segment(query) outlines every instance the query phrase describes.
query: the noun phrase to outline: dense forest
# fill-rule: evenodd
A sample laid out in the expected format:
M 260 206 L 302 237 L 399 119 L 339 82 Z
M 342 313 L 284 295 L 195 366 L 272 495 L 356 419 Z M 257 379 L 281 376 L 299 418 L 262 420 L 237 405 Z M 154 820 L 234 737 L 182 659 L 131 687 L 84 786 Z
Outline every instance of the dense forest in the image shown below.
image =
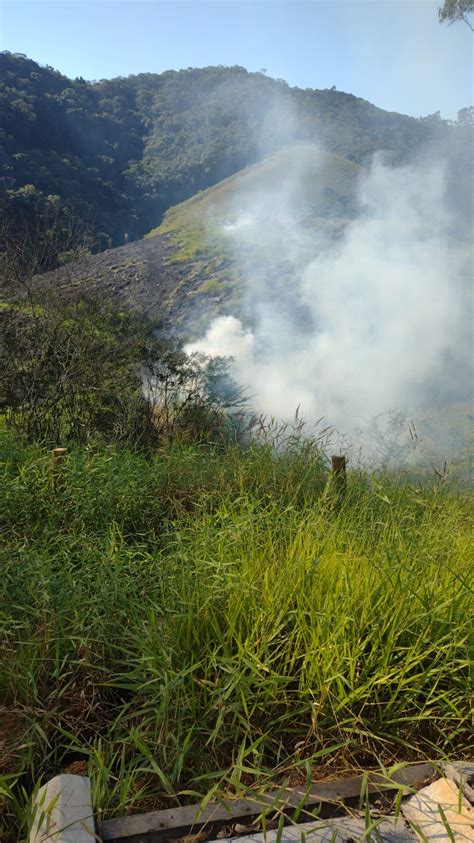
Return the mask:
M 263 72 L 250 73 L 241 67 L 209 67 L 88 82 L 81 78 L 71 80 L 50 67 L 42 67 L 22 54 L 0 53 L 0 189 L 4 216 L 41 218 L 59 215 L 68 222 L 72 214 L 90 223 L 98 249 L 139 237 L 159 222 L 164 210 L 294 140 L 312 141 L 357 163 L 366 163 L 376 150 L 385 150 L 396 163 L 405 160 L 424 144 L 456 135 L 456 144 L 462 143 L 472 117 L 472 109 L 464 109 L 455 123 L 443 121 L 438 114 L 418 119 L 384 111 L 355 96 L 338 91 L 290 88 L 285 81 L 268 78 Z M 464 153 L 456 159 L 462 172 Z

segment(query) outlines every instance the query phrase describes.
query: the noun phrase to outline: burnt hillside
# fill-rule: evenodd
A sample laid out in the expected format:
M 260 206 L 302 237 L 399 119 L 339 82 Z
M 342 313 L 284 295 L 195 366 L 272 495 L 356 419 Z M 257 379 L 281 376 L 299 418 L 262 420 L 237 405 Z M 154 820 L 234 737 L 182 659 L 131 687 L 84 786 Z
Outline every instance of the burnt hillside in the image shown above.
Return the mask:
M 286 308 L 294 307 L 293 283 L 295 274 L 302 269 L 290 257 L 295 223 L 302 258 L 309 262 L 322 246 L 341 237 L 347 225 L 357 214 L 357 185 L 364 168 L 337 155 L 322 152 L 316 147 L 300 144 L 289 146 L 169 210 L 162 224 L 142 239 L 80 259 L 41 277 L 40 282 L 61 290 L 65 296 L 78 292 L 109 297 L 128 307 L 137 309 L 162 322 L 167 330 L 193 334 L 213 316 L 224 312 L 251 319 L 255 298 L 271 289 Z M 242 217 L 247 218 L 250 213 L 254 219 L 247 238 L 236 243 L 233 233 Z M 299 201 L 281 187 L 287 178 Z M 261 230 L 267 230 L 272 239 L 271 247 L 262 240 Z

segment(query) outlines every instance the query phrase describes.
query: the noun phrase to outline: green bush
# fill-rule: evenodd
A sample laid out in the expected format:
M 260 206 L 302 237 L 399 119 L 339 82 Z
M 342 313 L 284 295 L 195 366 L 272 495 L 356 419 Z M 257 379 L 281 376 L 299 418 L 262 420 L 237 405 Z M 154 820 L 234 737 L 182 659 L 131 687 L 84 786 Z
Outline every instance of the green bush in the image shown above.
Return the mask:
M 51 293 L 45 298 L 29 297 L 0 312 L 2 334 L 0 386 L 0 405 L 4 408 L 7 424 L 30 441 L 66 445 L 73 442 L 85 443 L 95 439 L 146 449 L 154 448 L 177 437 L 190 441 L 231 436 L 230 420 L 225 410 L 242 407 L 245 398 L 228 374 L 225 361 L 208 359 L 202 356 L 187 357 L 180 349 L 178 343 L 162 336 L 155 325 L 140 316 L 119 311 L 107 302 L 71 296 L 65 302 Z

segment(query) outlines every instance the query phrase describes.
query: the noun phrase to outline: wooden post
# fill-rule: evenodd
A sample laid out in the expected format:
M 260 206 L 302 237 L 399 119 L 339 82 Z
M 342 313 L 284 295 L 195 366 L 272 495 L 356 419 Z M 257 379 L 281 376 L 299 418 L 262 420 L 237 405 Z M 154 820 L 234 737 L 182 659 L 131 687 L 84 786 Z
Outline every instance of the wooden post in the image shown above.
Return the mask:
M 347 489 L 346 460 L 346 457 L 342 455 L 336 456 L 336 455 L 331 458 L 332 467 L 333 487 L 335 492 L 335 496 L 338 502 L 341 502 L 345 496 Z
M 61 470 L 68 452 L 68 448 L 56 448 L 52 450 L 52 458 L 50 466 L 50 475 L 51 483 L 53 490 L 57 487 L 61 474 Z

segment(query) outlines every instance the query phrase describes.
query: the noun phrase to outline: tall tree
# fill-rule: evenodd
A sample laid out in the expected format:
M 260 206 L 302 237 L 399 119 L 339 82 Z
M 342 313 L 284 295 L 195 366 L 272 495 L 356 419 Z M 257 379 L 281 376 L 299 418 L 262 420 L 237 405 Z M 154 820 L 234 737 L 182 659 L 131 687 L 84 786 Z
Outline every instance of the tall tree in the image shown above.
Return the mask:
M 474 4 L 473 0 L 445 0 L 444 4 L 438 11 L 440 22 L 443 23 L 447 22 L 449 26 L 455 22 L 462 21 L 474 32 L 474 29 L 469 20 L 468 15 L 474 12 Z

